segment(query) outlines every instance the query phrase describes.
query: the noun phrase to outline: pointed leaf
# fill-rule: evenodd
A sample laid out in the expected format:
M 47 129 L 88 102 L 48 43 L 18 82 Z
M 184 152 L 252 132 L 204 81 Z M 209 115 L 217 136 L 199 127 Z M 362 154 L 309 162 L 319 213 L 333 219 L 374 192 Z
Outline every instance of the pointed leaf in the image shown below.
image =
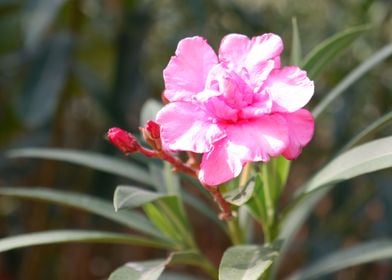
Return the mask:
M 225 192 L 222 193 L 225 200 L 236 206 L 240 206 L 246 203 L 252 196 L 254 191 L 255 183 L 254 178 L 252 178 L 244 185 L 246 186 L 238 186 L 233 189 L 229 191 Z
M 317 173 L 304 187 L 300 189 L 300 193 L 306 194 L 326 185 L 355 177 L 364 174 L 387 168 L 392 166 L 392 136 L 372 141 L 354 148 L 340 155 L 334 159 Z
M 2 252 L 14 249 L 38 245 L 61 243 L 77 242 L 88 243 L 101 243 L 122 244 L 146 246 L 160 248 L 166 248 L 168 247 L 166 243 L 162 241 L 156 241 L 133 235 L 113 233 L 113 232 L 78 230 L 52 230 L 54 231 L 37 232 L 8 237 L 0 239 L 0 252 Z
M 146 171 L 138 166 L 130 162 L 103 155 L 96 153 L 70 149 L 40 148 L 25 148 L 10 150 L 5 154 L 12 158 L 26 157 L 33 158 L 48 159 L 57 160 L 89 167 L 98 170 L 121 176 L 149 185 L 152 185 L 151 179 Z
M 17 197 L 33 199 L 51 202 L 81 209 L 100 216 L 104 217 L 113 221 L 144 233 L 158 238 L 162 238 L 161 233 L 142 215 L 136 212 L 126 211 L 122 211 L 118 213 L 114 212 L 112 204 L 107 201 L 80 193 L 76 193 L 57 190 L 53 190 L 45 188 L 33 187 L 26 188 L 18 187 L 2 187 L 0 190 L 0 195 L 12 196 Z
M 392 166 L 392 137 L 385 137 L 356 147 L 338 156 L 323 168 L 306 184 L 301 188 L 298 196 L 289 211 L 284 217 L 281 224 L 279 238 L 285 241 L 281 252 L 283 256 L 298 230 L 320 199 L 339 182 L 343 180 L 347 180 L 360 175 L 390 167 Z
M 273 246 L 269 245 L 262 246 L 252 245 L 240 245 L 238 246 L 234 246 L 227 249 L 224 254 L 219 269 L 219 280 L 226 280 L 235 279 L 242 280 L 258 280 L 270 266 L 278 255 L 278 245 Z
M 62 6 L 65 2 L 65 0 L 35 0 L 33 1 L 28 1 L 28 5 L 26 7 L 24 22 L 25 44 L 28 49 L 35 49 L 44 36 L 46 31 L 49 29 L 51 24 L 54 20 L 58 12 Z
M 362 244 L 333 253 L 323 258 L 307 268 L 296 273 L 288 279 L 290 280 L 309 279 L 318 279 L 322 276 L 345 268 L 370 262 L 392 258 L 392 240 L 379 240 Z
M 308 76 L 312 79 L 315 79 L 320 72 L 334 59 L 339 55 L 360 35 L 365 31 L 369 29 L 368 24 L 363 26 L 359 26 L 345 30 L 329 38 L 318 45 L 306 56 L 302 64 L 302 68 L 307 71 Z
M 127 208 L 129 209 L 138 207 L 150 202 L 151 202 L 163 197 L 167 197 L 168 195 L 150 191 L 142 189 L 137 187 L 129 186 L 118 186 L 115 191 L 114 196 L 114 207 L 117 212 L 120 209 Z
M 195 257 L 195 253 L 189 252 L 175 252 L 177 253 L 172 253 L 165 259 L 160 259 L 148 261 L 136 262 L 129 262 L 112 272 L 108 280 L 130 280 L 128 279 L 137 280 L 152 280 L 159 279 L 166 266 L 172 262 L 185 263 L 180 261 L 182 257 L 186 260 Z
M 392 116 L 392 111 L 388 113 L 387 113 L 373 122 L 364 129 L 354 137 L 341 149 L 339 153 L 343 152 L 351 148 L 360 142 L 371 134 L 374 133 L 389 123 L 391 124 Z
M 140 262 L 130 262 L 112 272 L 108 280 L 154 280 L 159 279 L 160 276 L 168 263 L 168 260 L 164 259 L 158 259 L 160 260 L 155 260 Z
M 290 59 L 291 65 L 299 65 L 302 58 L 301 41 L 300 42 L 299 30 L 297 20 L 294 16 L 294 18 L 292 18 L 292 38 L 291 51 L 291 55 Z
M 363 76 L 367 72 L 390 56 L 392 55 L 392 43 L 387 45 L 378 51 L 373 55 L 362 63 L 348 74 L 339 84 L 330 91 L 312 111 L 315 118 L 318 118 L 320 114 L 324 111 L 329 104 L 335 100 L 348 88 Z

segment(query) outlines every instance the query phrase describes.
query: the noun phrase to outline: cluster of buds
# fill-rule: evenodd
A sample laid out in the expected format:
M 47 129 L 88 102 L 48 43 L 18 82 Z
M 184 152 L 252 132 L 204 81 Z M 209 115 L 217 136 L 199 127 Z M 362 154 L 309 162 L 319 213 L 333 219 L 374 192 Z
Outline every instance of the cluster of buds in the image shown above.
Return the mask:
M 184 163 L 181 159 L 166 151 L 162 149 L 162 145 L 160 137 L 160 129 L 159 124 L 153 121 L 148 121 L 145 127 L 141 127 L 140 130 L 145 140 L 149 145 L 151 149 L 146 148 L 139 143 L 136 137 L 132 134 L 122 129 L 115 127 L 111 128 L 107 133 L 107 137 L 110 142 L 125 154 L 129 154 L 139 152 L 147 157 L 151 157 L 161 159 L 168 162 L 173 166 L 173 170 L 183 172 L 191 176 L 197 177 L 198 169 L 194 168 L 195 164 Z
M 122 152 L 127 155 L 138 152 L 147 157 L 160 159 L 168 162 L 173 166 L 173 171 L 182 172 L 193 177 L 197 177 L 200 166 L 200 159 L 197 154 L 188 152 L 188 158 L 187 162 L 182 161 L 180 158 L 162 149 L 159 124 L 153 121 L 148 121 L 145 127 L 140 128 L 141 133 L 146 142 L 151 148 L 147 148 L 140 144 L 137 138 L 132 134 L 120 128 L 114 127 L 109 129 L 107 133 L 107 139 Z M 207 186 L 203 186 L 210 192 L 222 211 L 220 215 L 219 215 L 221 219 L 230 219 L 232 216 L 231 210 L 229 205 L 223 198 L 218 188 L 212 188 Z

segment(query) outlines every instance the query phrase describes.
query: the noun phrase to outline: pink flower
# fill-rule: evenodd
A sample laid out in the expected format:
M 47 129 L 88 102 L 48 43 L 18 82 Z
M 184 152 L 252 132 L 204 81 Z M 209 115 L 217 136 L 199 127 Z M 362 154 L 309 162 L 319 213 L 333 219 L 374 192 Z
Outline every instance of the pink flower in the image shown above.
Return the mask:
M 163 72 L 165 84 L 164 97 L 171 102 L 161 109 L 156 118 L 161 128 L 160 132 L 163 148 L 170 151 L 190 151 L 203 154 L 198 177 L 203 184 L 214 186 L 223 183 L 239 175 L 246 162 L 268 161 L 270 157 L 281 155 L 289 159 L 295 159 L 301 152 L 302 147 L 311 140 L 314 129 L 314 121 L 310 112 L 301 108 L 307 104 L 314 92 L 314 83 L 310 81 L 305 72 L 295 66 L 280 67 L 280 55 L 283 49 L 282 39 L 274 34 L 266 34 L 251 38 L 238 34 L 230 34 L 223 38 L 219 50 L 218 57 L 203 37 L 198 36 L 184 39 L 179 42 L 176 52 Z

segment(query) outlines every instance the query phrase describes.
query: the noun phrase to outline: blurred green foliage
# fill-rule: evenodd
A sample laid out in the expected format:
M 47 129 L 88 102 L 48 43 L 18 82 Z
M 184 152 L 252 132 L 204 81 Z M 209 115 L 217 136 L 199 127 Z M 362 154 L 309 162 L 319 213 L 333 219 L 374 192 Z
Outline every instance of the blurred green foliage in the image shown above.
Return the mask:
M 283 62 L 288 65 L 292 35 L 291 20 L 296 16 L 304 55 L 322 40 L 346 28 L 369 23 L 372 29 L 359 38 L 347 52 L 316 79 L 315 103 L 352 69 L 378 49 L 392 41 L 392 7 L 389 0 L 338 0 L 334 1 L 244 0 L 160 0 L 1 0 L 0 6 L 0 150 L 18 147 L 33 146 L 65 147 L 96 151 L 111 155 L 115 151 L 103 140 L 106 129 L 112 126 L 120 126 L 134 132 L 138 129 L 141 106 L 150 96 L 159 99 L 163 89 L 162 72 L 180 39 L 187 36 L 202 35 L 216 48 L 224 34 L 236 32 L 251 36 L 267 32 L 278 33 L 287 44 Z M 329 248 L 354 243 L 369 236 L 392 235 L 392 227 L 384 222 L 392 213 L 392 196 L 389 178 L 385 172 L 376 177 L 358 178 L 325 198 L 298 237 L 298 247 L 293 248 L 292 253 L 296 260 L 284 266 L 287 273 L 297 266 L 308 262 L 315 256 L 323 255 Z M 292 190 L 356 133 L 392 108 L 392 68 L 390 59 L 378 66 L 353 86 L 319 118 L 315 140 L 294 166 L 288 183 Z M 52 246 L 27 249 L 0 255 L 0 279 L 94 279 L 107 276 L 111 270 L 130 259 L 143 259 L 160 254 L 155 251 L 92 245 L 62 245 L 61 249 Z M 116 182 L 124 180 L 83 168 L 46 161 L 13 161 L 0 157 L 0 185 L 39 185 L 87 192 L 111 199 Z M 101 229 L 115 227 L 80 212 L 23 201 L 23 204 L 0 198 L 0 235 L 7 236 L 15 233 L 71 226 L 83 228 L 93 225 Z M 217 263 L 214 253 L 227 245 L 228 240 L 221 240 L 218 229 L 215 236 L 200 237 L 200 242 L 206 249 L 206 253 Z M 362 272 L 364 277 L 387 270 L 392 275 L 391 267 L 373 266 L 366 270 L 359 268 L 342 272 L 340 276 L 345 277 Z M 392 134 L 390 124 L 375 136 Z M 196 231 L 203 231 L 205 225 L 195 217 Z M 355 219 L 359 222 L 347 225 L 347 221 Z M 349 185 L 354 183 L 360 186 L 352 190 Z M 376 190 L 374 184 L 383 186 Z

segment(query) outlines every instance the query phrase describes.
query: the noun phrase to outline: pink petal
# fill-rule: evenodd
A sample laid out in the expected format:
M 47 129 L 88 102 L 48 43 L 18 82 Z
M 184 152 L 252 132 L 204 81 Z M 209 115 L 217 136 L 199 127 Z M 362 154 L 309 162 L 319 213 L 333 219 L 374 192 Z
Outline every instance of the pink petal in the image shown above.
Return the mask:
M 210 151 L 212 148 L 213 143 L 219 140 L 225 136 L 225 134 L 218 125 L 211 122 L 211 117 L 197 105 L 190 103 L 178 101 L 179 102 L 170 103 L 160 110 L 157 115 L 157 121 L 161 127 L 161 137 L 163 148 L 168 150 L 177 151 L 192 151 L 198 153 L 202 153 Z
M 216 143 L 215 142 L 213 149 L 209 152 L 204 154 L 201 163 L 199 175 L 199 180 L 204 184 L 211 186 L 216 186 L 232 179 L 239 175 L 242 169 L 243 165 L 241 158 L 244 158 L 247 152 L 245 147 L 239 146 L 234 144 L 226 139 L 223 139 Z
M 250 71 L 261 63 L 265 63 L 267 60 L 274 59 L 279 56 L 283 49 L 283 43 L 280 37 L 272 33 L 268 33 L 260 36 L 254 37 L 250 40 L 247 36 L 238 34 L 230 34 L 224 37 L 222 40 L 219 51 L 219 59 L 230 67 L 238 72 L 244 67 Z M 275 61 L 279 64 L 279 58 Z M 279 68 L 279 65 L 275 66 Z
M 204 89 L 207 76 L 209 71 L 214 65 L 218 63 L 217 57 L 213 49 L 208 44 L 206 40 L 201 37 L 195 36 L 196 37 L 186 38 L 179 42 L 175 55 L 170 60 L 163 73 L 165 84 L 165 97 L 170 101 L 185 100 L 189 100 L 191 97 Z
M 288 112 L 293 112 L 298 110 L 307 104 L 313 95 L 314 91 L 314 83 L 307 77 L 306 72 L 295 66 L 288 67 L 285 67 L 281 69 L 276 69 L 271 72 L 268 78 L 265 82 L 263 88 L 265 90 L 269 93 L 274 103 L 273 111 Z
M 309 143 L 312 138 L 314 131 L 314 121 L 313 117 L 310 112 L 302 108 L 301 110 L 291 113 L 282 114 L 286 119 L 289 131 L 289 144 L 282 155 L 288 159 L 294 159 L 299 156 L 304 146 Z
M 288 144 L 288 131 L 286 121 L 283 117 L 277 114 L 271 114 L 262 116 L 256 119 L 252 119 L 234 124 L 226 126 L 227 139 L 234 144 L 245 148 L 247 152 L 242 159 L 244 161 L 268 161 L 270 156 L 276 156 L 281 154 Z

